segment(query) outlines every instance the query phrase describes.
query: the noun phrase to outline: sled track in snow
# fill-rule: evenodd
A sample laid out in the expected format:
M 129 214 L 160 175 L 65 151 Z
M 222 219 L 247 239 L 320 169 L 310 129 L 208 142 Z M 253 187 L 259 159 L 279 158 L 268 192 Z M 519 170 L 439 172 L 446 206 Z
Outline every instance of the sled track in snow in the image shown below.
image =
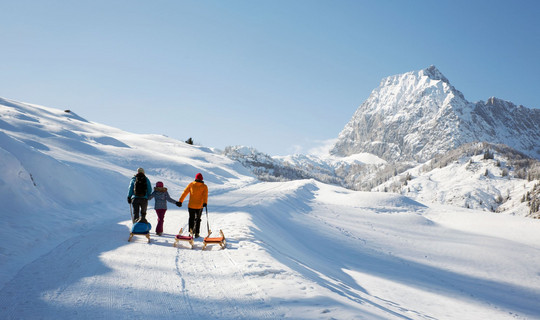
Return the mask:
M 273 312 L 274 307 L 264 299 L 264 291 L 244 276 L 244 273 L 231 256 L 228 249 L 221 249 L 217 246 L 209 246 L 204 251 L 200 250 L 203 241 L 196 241 L 195 249 L 178 248 L 176 255 L 176 272 L 182 284 L 183 296 L 185 302 L 189 307 L 191 314 L 198 314 L 213 318 L 224 319 L 276 319 L 281 317 Z M 207 308 L 207 304 L 212 304 L 212 308 Z
M 180 254 L 177 253 L 176 256 L 175 260 L 176 272 L 177 275 L 181 281 L 181 287 L 183 300 L 184 302 L 188 307 L 189 314 L 193 314 L 193 307 L 190 300 L 186 290 L 186 282 L 180 270 L 179 266 L 179 262 Z M 180 250 L 182 249 L 178 249 L 176 250 Z

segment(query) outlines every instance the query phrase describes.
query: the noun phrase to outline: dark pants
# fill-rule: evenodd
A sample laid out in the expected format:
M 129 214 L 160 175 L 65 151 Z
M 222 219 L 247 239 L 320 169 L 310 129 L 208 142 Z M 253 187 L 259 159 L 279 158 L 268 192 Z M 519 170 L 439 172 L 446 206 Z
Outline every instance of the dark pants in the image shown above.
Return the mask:
M 163 231 L 164 217 L 167 210 L 168 209 L 155 209 L 157 216 L 157 224 L 155 232 L 158 233 L 162 233 Z
M 196 209 L 188 208 L 189 216 L 189 229 L 193 231 L 194 234 L 198 236 L 200 232 L 200 227 L 201 217 L 203 209 Z
M 148 203 L 148 200 L 144 198 L 134 198 L 132 201 L 133 210 L 133 214 L 132 221 L 134 223 L 140 221 L 138 220 L 144 221 L 146 220 L 146 216 Z M 139 214 L 140 211 L 140 216 Z

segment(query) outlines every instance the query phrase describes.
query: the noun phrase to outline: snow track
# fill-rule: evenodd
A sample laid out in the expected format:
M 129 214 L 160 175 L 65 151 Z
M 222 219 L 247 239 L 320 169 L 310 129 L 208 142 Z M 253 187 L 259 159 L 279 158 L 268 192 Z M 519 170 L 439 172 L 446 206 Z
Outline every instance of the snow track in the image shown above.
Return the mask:
M 191 314 L 198 315 L 203 315 L 208 318 L 225 319 L 275 319 L 280 318 L 272 310 L 271 306 L 267 304 L 260 289 L 244 277 L 242 272 L 233 262 L 228 252 L 224 249 L 217 252 L 205 252 L 190 250 L 178 249 L 176 262 L 178 275 L 182 282 L 185 302 L 192 308 Z M 200 319 L 199 316 L 192 319 Z
M 151 244 L 146 243 L 146 237 L 136 235 L 130 244 L 126 241 L 129 235 L 128 222 L 110 225 L 104 224 L 81 236 L 68 239 L 46 254 L 23 268 L 0 292 L 0 310 L 6 319 L 139 319 L 156 317 L 162 319 L 180 317 L 184 319 L 205 319 L 209 317 L 220 319 L 276 319 L 281 317 L 277 312 L 279 308 L 268 303 L 262 290 L 245 276 L 240 266 L 236 265 L 230 252 L 238 252 L 238 243 L 233 240 L 228 249 L 223 250 L 218 246 L 210 245 L 202 252 L 202 238 L 197 239 L 194 250 L 180 243 L 178 248 L 172 247 L 176 226 L 182 225 L 187 214 L 169 210 L 167 214 L 166 233 L 162 238 L 151 234 Z

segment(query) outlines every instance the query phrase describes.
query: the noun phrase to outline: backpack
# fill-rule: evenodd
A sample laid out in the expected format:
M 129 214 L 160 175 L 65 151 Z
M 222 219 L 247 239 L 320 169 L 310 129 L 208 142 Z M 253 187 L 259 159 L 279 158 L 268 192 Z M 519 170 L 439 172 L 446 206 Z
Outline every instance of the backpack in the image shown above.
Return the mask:
M 133 189 L 135 197 L 145 197 L 147 193 L 148 188 L 147 184 L 147 180 L 145 175 L 141 173 L 139 173 L 135 176 L 134 191 Z

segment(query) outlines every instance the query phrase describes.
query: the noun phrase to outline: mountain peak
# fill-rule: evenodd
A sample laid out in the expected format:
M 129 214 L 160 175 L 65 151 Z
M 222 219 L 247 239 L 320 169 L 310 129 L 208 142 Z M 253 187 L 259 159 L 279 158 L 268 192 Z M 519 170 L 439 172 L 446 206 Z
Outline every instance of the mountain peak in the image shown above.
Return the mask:
M 423 74 L 427 76 L 431 79 L 436 80 L 440 80 L 446 83 L 449 83 L 449 80 L 433 65 L 432 65 L 427 68 L 423 70 L 422 69 Z
M 540 130 L 538 126 L 540 119 L 540 111 L 528 109 L 524 107 L 517 108 L 513 103 L 492 97 L 486 102 L 471 103 L 462 95 L 434 65 L 419 71 L 413 71 L 385 78 L 369 97 L 357 110 L 352 118 L 339 135 L 338 140 L 329 153 L 346 157 L 358 153 L 371 153 L 388 161 L 404 160 L 427 161 L 437 154 L 446 152 L 466 143 L 480 141 L 507 145 L 532 157 L 540 158 Z
M 382 79 L 380 84 L 379 89 L 390 88 L 402 88 L 398 90 L 406 89 L 409 94 L 414 94 L 424 90 L 429 87 L 437 87 L 440 89 L 453 91 L 457 95 L 463 95 L 457 92 L 446 77 L 433 65 L 432 65 L 424 69 L 393 75 Z M 445 84 L 445 86 L 441 86 L 441 84 Z

